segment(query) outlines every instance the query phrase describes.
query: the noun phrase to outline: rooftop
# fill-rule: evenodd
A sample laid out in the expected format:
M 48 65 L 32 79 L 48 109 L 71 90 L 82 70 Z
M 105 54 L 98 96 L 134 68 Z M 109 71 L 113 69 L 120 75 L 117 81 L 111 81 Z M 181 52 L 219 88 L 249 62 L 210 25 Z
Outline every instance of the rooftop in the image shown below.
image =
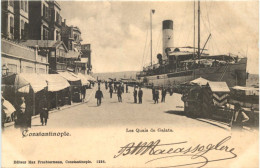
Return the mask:
M 62 41 L 46 40 L 26 40 L 28 41 L 22 42 L 20 43 L 22 44 L 29 47 L 36 47 L 36 46 L 44 48 L 56 48 L 61 45 L 63 45 L 66 51 L 67 49 L 65 45 Z

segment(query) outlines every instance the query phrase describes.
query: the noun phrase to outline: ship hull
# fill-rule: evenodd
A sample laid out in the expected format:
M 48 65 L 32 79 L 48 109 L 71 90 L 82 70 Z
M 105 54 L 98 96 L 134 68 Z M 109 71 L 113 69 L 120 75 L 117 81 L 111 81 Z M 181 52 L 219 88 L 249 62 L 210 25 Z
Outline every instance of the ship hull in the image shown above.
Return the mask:
M 246 58 L 242 58 L 239 62 L 222 66 L 214 67 L 199 68 L 199 69 L 183 71 L 174 73 L 163 74 L 150 76 L 146 76 L 139 78 L 143 81 L 147 81 L 145 82 L 149 85 L 153 85 L 159 87 L 166 87 L 178 85 L 192 80 L 200 77 L 204 78 L 210 81 L 225 81 L 229 87 L 232 87 L 236 85 L 245 86 L 246 84 L 247 73 L 246 72 L 247 59 Z

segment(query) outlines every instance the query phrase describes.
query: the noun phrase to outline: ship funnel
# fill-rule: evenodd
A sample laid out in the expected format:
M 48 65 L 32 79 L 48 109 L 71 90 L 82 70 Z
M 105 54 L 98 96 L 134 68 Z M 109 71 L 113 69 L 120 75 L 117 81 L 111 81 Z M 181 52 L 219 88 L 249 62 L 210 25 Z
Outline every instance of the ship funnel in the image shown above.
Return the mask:
M 162 23 L 162 39 L 163 45 L 162 43 L 163 48 L 162 53 L 163 51 L 163 55 L 162 59 L 164 60 L 168 59 L 167 58 L 166 48 L 172 48 L 173 46 L 173 21 L 171 20 L 164 20 Z

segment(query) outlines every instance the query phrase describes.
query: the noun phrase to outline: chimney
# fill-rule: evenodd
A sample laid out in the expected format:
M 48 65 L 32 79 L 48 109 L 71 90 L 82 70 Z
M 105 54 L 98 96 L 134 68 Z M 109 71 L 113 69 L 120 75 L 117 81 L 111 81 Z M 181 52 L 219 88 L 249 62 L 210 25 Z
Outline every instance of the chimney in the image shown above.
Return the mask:
M 167 58 L 167 53 L 164 51 L 168 48 L 172 48 L 174 43 L 173 38 L 173 21 L 171 20 L 164 20 L 162 23 L 162 29 L 163 33 L 162 40 L 163 44 L 163 48 L 162 53 L 163 51 L 162 58 L 164 60 L 168 59 Z

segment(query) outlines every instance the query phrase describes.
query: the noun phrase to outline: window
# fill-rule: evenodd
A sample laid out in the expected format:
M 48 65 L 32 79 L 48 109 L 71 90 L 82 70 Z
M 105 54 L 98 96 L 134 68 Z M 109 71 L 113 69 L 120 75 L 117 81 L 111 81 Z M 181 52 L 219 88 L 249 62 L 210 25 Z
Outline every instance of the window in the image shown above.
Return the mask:
M 43 40 L 48 40 L 49 34 L 49 32 L 47 28 L 43 28 Z
M 24 1 L 22 0 L 20 0 L 21 9 L 24 10 Z
M 59 36 L 59 31 L 56 30 L 56 41 L 60 40 L 59 38 L 60 34 Z
M 48 7 L 45 7 L 45 18 L 48 19 Z
M 10 34 L 14 35 L 14 18 L 12 17 L 10 17 Z
M 45 74 L 46 73 L 45 69 L 41 68 L 38 68 L 38 73 L 41 74 Z
M 48 7 L 44 5 L 43 6 L 43 18 L 44 16 L 47 20 L 48 18 L 49 12 L 48 14 L 49 10 L 48 12 Z
M 56 13 L 56 21 L 58 24 L 59 17 L 59 13 L 57 11 Z
M 45 8 L 46 8 L 44 4 L 43 6 L 43 16 L 45 16 Z
M 79 38 L 78 37 L 75 33 L 74 35 L 74 39 L 75 41 Z
M 13 7 L 14 7 L 14 0 L 9 0 L 9 5 Z
M 15 64 L 8 64 L 8 68 L 10 73 L 17 73 L 17 65 Z
M 28 10 L 28 4 L 27 0 L 25 0 L 25 12 L 29 11 Z
M 21 39 L 24 39 L 25 37 L 25 31 L 24 30 L 25 24 L 23 20 L 21 20 Z
M 25 73 L 33 73 L 34 72 L 33 67 L 27 66 L 25 68 Z

